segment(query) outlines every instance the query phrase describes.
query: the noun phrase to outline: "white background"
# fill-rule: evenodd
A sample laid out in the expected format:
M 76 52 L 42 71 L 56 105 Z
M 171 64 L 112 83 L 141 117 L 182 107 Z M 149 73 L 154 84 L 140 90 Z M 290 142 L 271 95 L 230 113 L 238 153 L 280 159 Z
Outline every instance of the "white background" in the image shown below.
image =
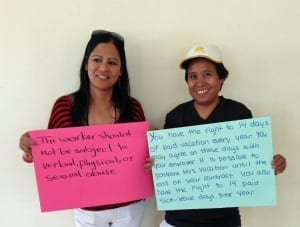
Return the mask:
M 175 1 L 171 0 L 113 0 L 109 1 L 93 0 L 29 0 L 25 1 L 9 0 L 0 0 L 0 92 L 1 106 L 0 112 L 2 121 L 0 135 L 1 144 L 0 177 L 1 181 L 0 194 L 0 226 L 7 227 L 21 226 L 26 227 L 38 226 L 49 227 L 59 226 L 68 227 L 74 226 L 71 210 L 41 214 L 35 180 L 33 165 L 25 164 L 21 159 L 21 152 L 18 147 L 19 136 L 26 130 L 46 128 L 50 110 L 56 98 L 73 91 L 77 88 L 79 80 L 79 69 L 85 46 L 93 29 L 107 29 L 121 33 L 126 39 L 127 58 L 133 96 L 139 99 L 152 126 L 162 128 L 165 115 L 175 105 L 190 99 L 183 77 L 183 71 L 178 69 L 178 63 L 187 50 L 196 42 L 217 44 L 223 52 L 225 66 L 229 69 L 230 75 L 223 88 L 222 95 L 243 102 L 252 110 L 255 117 L 271 116 L 273 125 L 273 139 L 275 152 L 285 155 L 288 161 L 288 167 L 285 173 L 277 177 L 277 187 L 278 205 L 273 207 L 241 208 L 243 227 L 283 227 L 298 227 L 300 196 L 298 192 L 300 185 L 297 166 L 300 159 L 299 134 L 299 123 L 300 109 L 299 105 L 300 49 L 300 3 L 296 0 L 254 0 L 250 1 L 232 0 L 221 1 L 217 0 L 204 1 L 198 0 Z M 163 216 L 163 212 L 156 212 L 155 199 L 147 200 L 143 227 L 157 226 Z

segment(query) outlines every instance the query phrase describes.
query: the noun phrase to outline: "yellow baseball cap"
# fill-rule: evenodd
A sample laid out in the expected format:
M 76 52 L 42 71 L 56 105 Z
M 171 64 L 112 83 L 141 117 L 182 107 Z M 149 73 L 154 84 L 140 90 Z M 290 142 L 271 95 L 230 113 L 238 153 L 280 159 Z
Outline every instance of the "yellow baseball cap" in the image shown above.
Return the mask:
M 202 45 L 196 44 L 198 45 L 194 45 L 187 53 L 180 63 L 179 66 L 181 69 L 185 69 L 185 63 L 190 60 L 196 58 L 205 58 L 215 63 L 222 63 L 222 56 L 220 51 L 219 48 L 213 45 Z

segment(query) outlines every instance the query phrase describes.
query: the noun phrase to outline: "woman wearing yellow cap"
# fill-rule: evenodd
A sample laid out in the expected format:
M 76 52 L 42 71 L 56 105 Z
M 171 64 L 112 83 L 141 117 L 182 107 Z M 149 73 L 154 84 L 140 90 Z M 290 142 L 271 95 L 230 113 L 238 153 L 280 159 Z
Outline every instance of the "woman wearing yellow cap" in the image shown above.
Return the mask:
M 176 107 L 167 114 L 164 129 L 221 122 L 252 118 L 252 113 L 244 104 L 218 95 L 228 75 L 228 71 L 223 64 L 221 54 L 218 48 L 212 45 L 196 45 L 190 49 L 180 65 L 181 69 L 185 70 L 185 78 L 192 100 L 181 104 Z M 237 227 L 241 226 L 239 210 L 237 207 L 229 208 L 204 209 L 182 210 L 178 210 L 166 211 L 165 220 L 161 223 L 160 227 L 168 227 L 172 226 L 181 227 Z M 280 155 L 275 155 L 272 164 L 276 174 L 283 172 L 286 167 L 286 162 L 284 157 Z

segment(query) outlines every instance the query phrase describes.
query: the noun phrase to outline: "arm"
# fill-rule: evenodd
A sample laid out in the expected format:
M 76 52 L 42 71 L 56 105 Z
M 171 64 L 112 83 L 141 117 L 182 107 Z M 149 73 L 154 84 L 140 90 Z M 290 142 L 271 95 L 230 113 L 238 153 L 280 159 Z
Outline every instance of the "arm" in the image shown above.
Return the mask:
M 72 127 L 71 106 L 70 96 L 63 96 L 56 101 L 53 106 L 48 124 L 48 128 L 55 128 Z M 22 157 L 24 161 L 28 163 L 32 163 L 33 162 L 33 158 L 32 154 L 31 147 L 36 144 L 29 136 L 29 132 L 26 132 L 20 137 L 19 144 L 20 149 L 24 152 Z

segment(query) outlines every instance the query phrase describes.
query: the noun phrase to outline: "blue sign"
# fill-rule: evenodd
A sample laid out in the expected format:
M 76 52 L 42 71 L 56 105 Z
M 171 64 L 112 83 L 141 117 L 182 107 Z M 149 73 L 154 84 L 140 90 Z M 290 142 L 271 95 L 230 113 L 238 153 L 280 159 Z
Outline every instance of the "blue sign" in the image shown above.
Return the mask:
M 271 121 L 269 117 L 264 117 L 195 126 L 177 128 L 152 131 L 147 132 L 149 150 L 152 158 L 154 158 L 154 165 L 152 168 L 158 210 L 173 210 L 184 209 L 234 207 L 257 206 L 271 206 L 276 205 L 276 199 L 275 176 L 271 164 L 273 157 L 272 134 Z

